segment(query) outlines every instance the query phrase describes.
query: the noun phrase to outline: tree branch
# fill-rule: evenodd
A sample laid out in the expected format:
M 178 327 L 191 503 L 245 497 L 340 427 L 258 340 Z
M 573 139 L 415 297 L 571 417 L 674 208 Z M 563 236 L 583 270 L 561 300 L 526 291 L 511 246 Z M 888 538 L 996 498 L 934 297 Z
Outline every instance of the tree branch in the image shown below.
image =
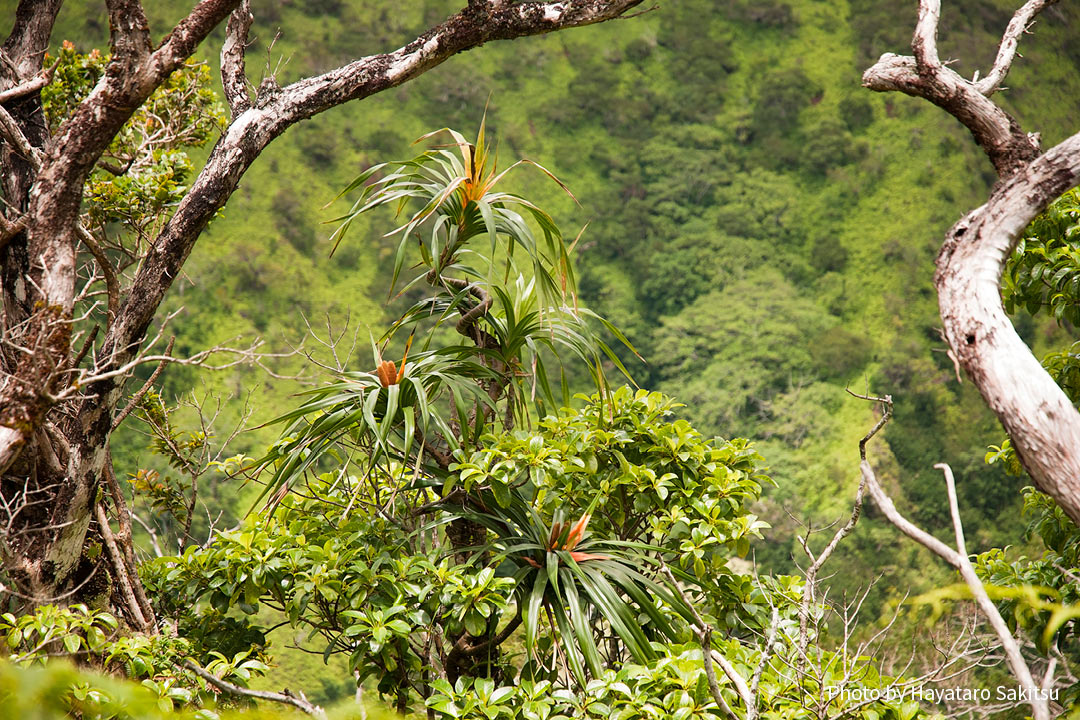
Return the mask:
M 0 391 L 0 472 L 10 466 L 37 421 L 32 421 L 28 427 L 8 422 L 7 415 L 42 418 L 52 400 L 45 380 L 67 361 L 69 334 L 51 332 L 56 322 L 69 319 L 74 305 L 79 210 L 85 179 L 113 138 L 140 105 L 177 69 L 204 36 L 238 4 L 240 0 L 203 0 L 178 25 L 158 50 L 137 62 L 131 58 L 140 53 L 141 7 L 136 0 L 109 0 L 110 21 L 120 57 L 111 62 L 101 80 L 57 131 L 41 164 L 28 210 L 28 255 L 33 264 L 26 276 L 36 295 L 31 301 L 48 310 L 35 316 L 25 332 L 32 336 L 50 335 L 53 339 L 42 351 L 42 358 L 16 369 L 15 383 Z M 16 398 L 11 388 L 23 394 Z M 96 424 L 88 421 L 83 428 Z
M 198 45 L 213 29 L 239 6 L 241 0 L 201 0 L 186 17 L 179 22 L 150 57 L 148 66 L 159 85 L 192 54 Z
M 326 714 L 322 708 L 309 702 L 302 694 L 294 695 L 288 691 L 281 693 L 244 688 L 216 677 L 195 663 L 190 660 L 185 660 L 182 666 L 201 678 L 222 690 L 239 696 L 291 705 L 308 714 L 325 720 Z
M 109 555 L 113 569 L 121 588 L 121 593 L 126 603 L 128 612 L 136 623 L 138 630 L 145 630 L 149 629 L 149 623 L 143 615 L 141 606 L 137 600 L 128 575 L 127 566 L 116 543 L 115 537 L 112 532 L 107 515 L 101 503 L 95 503 L 94 508 L 95 515 L 101 535 Z
M 1020 35 L 1028 31 L 1036 16 L 1046 8 L 1056 3 L 1059 0 L 1028 0 L 1014 15 L 1005 31 L 992 69 L 982 80 L 978 80 L 978 74 L 972 81 L 979 92 L 988 97 L 997 91 L 1009 72 L 1017 50 Z
M 920 76 L 915 58 L 885 53 L 873 67 L 865 71 L 862 81 L 863 86 L 878 92 L 897 91 L 927 100 L 944 109 L 965 125 L 1002 176 L 1019 170 L 1039 153 L 1037 144 L 1024 132 L 1016 120 L 982 93 L 973 85 L 950 68 L 942 66 L 928 77 Z
M 29 164 L 35 172 L 41 169 L 41 151 L 33 147 L 15 120 L 7 110 L 0 106 L 0 137 L 8 141 Z
M 79 238 L 94 258 L 104 278 L 106 284 L 107 306 L 107 320 L 109 324 L 115 319 L 119 306 L 120 286 L 112 264 L 94 237 L 80 222 L 76 227 Z
M 918 18 L 913 36 L 912 45 L 918 74 L 922 77 L 931 76 L 942 69 L 937 49 L 937 36 L 940 17 L 940 0 L 920 0 Z
M 0 105 L 32 94 L 38 92 L 50 83 L 54 72 L 60 61 L 58 58 L 50 67 L 43 69 L 33 77 L 11 88 L 0 93 Z
M 921 0 L 918 20 L 912 42 L 914 57 L 884 53 L 875 65 L 864 72 L 862 86 L 879 92 L 896 91 L 928 100 L 945 110 L 967 127 L 994 165 L 999 175 L 1005 176 L 1018 171 L 1040 153 L 1037 142 L 1027 135 L 1013 117 L 987 97 L 994 91 L 985 92 L 983 87 L 967 80 L 940 62 L 937 54 L 936 39 L 941 0 Z M 1009 32 L 1014 29 L 1011 23 L 999 51 L 1000 69 L 996 63 L 992 73 L 997 79 L 993 89 L 1001 82 L 1015 52 L 1015 42 L 1011 51 L 1007 51 Z M 1032 0 L 1028 5 L 1037 4 L 1040 0 Z M 1055 0 L 1041 0 L 1044 5 Z
M 1050 715 L 1047 703 L 1038 692 L 1038 687 L 1015 639 L 990 598 L 967 556 L 951 467 L 939 463 L 935 467 L 944 471 L 950 509 L 957 545 L 955 550 L 915 525 L 898 512 L 892 500 L 880 485 L 868 460 L 864 457 L 860 463 L 860 471 L 873 499 L 890 523 L 906 535 L 944 560 L 960 574 L 980 609 L 989 621 L 1006 655 L 1007 662 L 1014 677 L 1030 694 L 1029 703 L 1032 709 L 1034 720 L 1049 720 Z M 885 401 L 886 410 L 891 409 L 891 401 Z
M 401 84 L 458 53 L 493 40 L 521 37 L 591 24 L 618 17 L 643 0 L 573 0 L 557 3 L 530 2 L 494 7 L 468 7 L 394 52 L 366 57 L 319 76 L 298 81 L 261 100 L 235 117 L 169 222 L 163 228 L 135 277 L 132 290 L 105 342 L 105 352 L 116 354 L 120 363 L 137 348 L 165 294 L 210 218 L 224 205 L 255 158 L 274 139 L 295 123 L 348 101 L 364 98 Z
M 1080 414 L 1016 332 L 1003 307 L 999 289 L 1000 277 L 1017 239 L 1030 222 L 1055 199 L 1080 181 L 1080 132 L 1055 147 L 998 186 L 986 204 L 969 214 L 951 229 L 937 259 L 935 279 L 945 339 L 959 364 L 972 380 L 1013 441 L 1018 456 L 1039 489 L 1052 497 L 1076 523 L 1080 521 Z
M 107 452 L 103 472 L 112 498 L 120 529 L 119 543 L 133 591 L 148 628 L 156 627 L 157 621 L 154 609 L 146 594 L 138 573 L 138 566 L 134 552 L 131 519 L 132 515 L 115 475 L 110 448 Z M 161 555 L 155 534 L 150 530 L 152 544 L 155 549 L 159 550 L 158 557 Z
M 113 60 L 132 66 L 150 53 L 151 44 L 149 24 L 140 0 L 106 0 L 110 30 L 110 44 Z
M 111 431 L 115 431 L 127 417 L 141 402 L 147 393 L 153 386 L 159 376 L 170 361 L 175 340 L 175 336 L 172 336 L 164 353 L 166 359 L 162 359 L 147 380 L 140 388 L 137 392 L 133 394 L 131 399 L 121 412 L 112 420 Z
M 1072 520 L 1080 523 L 1080 414 L 1018 336 L 1002 306 L 999 288 L 1005 264 L 1022 230 L 1059 195 L 1080 182 L 1080 135 L 1071 137 L 1041 156 L 1037 140 L 1023 132 L 1018 123 L 987 96 L 999 87 L 1015 55 L 1018 38 L 1037 14 L 1055 0 L 1030 0 L 1015 13 L 1002 39 L 994 67 L 984 82 L 968 81 L 937 61 L 935 36 L 941 0 L 921 0 L 919 20 L 913 39 L 914 58 L 887 54 L 863 74 L 863 85 L 878 91 L 895 90 L 924 98 L 942 107 L 969 128 L 1001 178 L 987 204 L 968 214 L 949 231 L 936 263 L 935 281 L 946 342 L 955 363 L 966 371 L 1013 441 L 1018 456 L 1038 488 L 1055 499 Z
M 223 90 L 231 111 L 233 119 L 250 107 L 251 101 L 247 85 L 245 56 L 249 31 L 253 21 L 249 0 L 242 0 L 240 6 L 235 9 L 229 18 L 226 30 L 226 37 L 222 48 L 220 60 Z

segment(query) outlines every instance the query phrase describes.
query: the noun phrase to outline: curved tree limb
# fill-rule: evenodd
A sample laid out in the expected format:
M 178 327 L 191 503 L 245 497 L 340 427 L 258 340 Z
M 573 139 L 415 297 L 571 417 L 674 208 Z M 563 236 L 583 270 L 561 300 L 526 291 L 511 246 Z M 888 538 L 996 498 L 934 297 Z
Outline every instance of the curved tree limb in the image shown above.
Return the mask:
M 920 74 L 918 62 L 914 57 L 885 53 L 873 67 L 865 71 L 862 81 L 863 86 L 878 92 L 895 91 L 926 99 L 945 110 L 965 125 L 990 159 L 999 175 L 1005 175 L 1018 170 L 1038 154 L 1038 146 L 1023 130 L 1012 116 L 982 93 L 974 85 L 946 66 L 941 66 L 924 76 Z
M 555 3 L 529 2 L 503 6 L 471 5 L 394 52 L 365 57 L 318 76 L 304 79 L 272 92 L 261 93 L 252 106 L 235 117 L 169 223 L 163 229 L 135 279 L 133 288 L 106 343 L 107 348 L 117 350 L 136 347 L 165 294 L 207 223 L 232 194 L 246 170 L 266 146 L 293 124 L 336 106 L 398 86 L 460 52 L 495 40 L 529 36 L 592 24 L 618 17 L 643 0 L 573 0 Z
M 1005 264 L 1022 230 L 1057 197 L 1080 182 L 1080 133 L 1055 147 L 999 186 L 986 204 L 970 213 L 951 229 L 937 260 L 936 283 L 945 338 L 956 358 L 1011 437 L 1018 456 L 1040 490 L 1050 495 L 1075 522 L 1080 522 L 1080 414 L 1016 333 L 1002 305 L 999 287 Z
M 938 61 L 935 42 L 941 0 L 921 0 L 919 17 L 912 43 L 914 58 L 887 54 L 863 74 L 863 85 L 877 91 L 895 90 L 926 99 L 949 112 L 967 127 L 995 167 L 1001 180 L 986 204 L 968 214 L 949 231 L 937 260 L 935 279 L 945 337 L 953 360 L 967 373 L 1010 436 L 1019 458 L 1039 489 L 1051 496 L 1075 522 L 1080 522 L 1080 414 L 1018 336 L 1002 306 L 999 287 L 1004 266 L 1022 230 L 1059 195 L 1080 182 L 1080 135 L 1071 137 L 1041 156 L 1037 141 L 988 96 L 999 88 L 1015 57 L 1017 41 L 1039 12 L 1053 4 L 1054 0 L 1029 0 L 1015 13 L 1004 34 L 993 69 L 983 81 L 968 81 Z
M 896 91 L 925 99 L 939 106 L 966 126 L 994 165 L 999 175 L 1005 176 L 1019 170 L 1039 154 L 1037 141 L 1025 133 L 1013 117 L 988 97 L 999 88 L 1015 56 L 1018 37 L 1030 24 L 1036 15 L 1057 0 L 1031 0 L 1016 13 L 1005 32 L 994 67 L 982 82 L 969 81 L 942 63 L 938 56 L 936 41 L 941 8 L 939 0 L 920 0 L 919 15 L 912 42 L 913 57 L 886 53 L 863 74 L 862 85 L 877 92 Z
M 1014 15 L 1005 31 L 992 70 L 980 81 L 977 76 L 972 81 L 980 92 L 988 97 L 997 91 L 1007 75 L 1016 54 L 1020 35 L 1028 31 L 1036 16 L 1046 8 L 1056 3 L 1059 0 L 1028 0 Z

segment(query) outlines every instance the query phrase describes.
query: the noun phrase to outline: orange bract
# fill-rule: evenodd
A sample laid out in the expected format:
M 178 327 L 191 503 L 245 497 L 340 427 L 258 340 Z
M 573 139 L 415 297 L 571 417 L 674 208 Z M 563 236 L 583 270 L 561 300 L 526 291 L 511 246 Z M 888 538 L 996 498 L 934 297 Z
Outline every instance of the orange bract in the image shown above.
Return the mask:
M 393 361 L 381 361 L 377 367 L 376 373 L 382 386 L 385 388 L 399 383 L 401 377 Z M 402 370 L 405 370 L 403 365 Z
M 396 385 L 400 383 L 404 376 L 407 359 L 412 344 L 415 331 L 407 339 L 401 366 L 399 371 L 394 362 L 381 360 L 381 353 L 377 354 L 380 360 L 377 365 L 376 370 L 376 374 L 383 388 L 387 388 L 392 385 Z

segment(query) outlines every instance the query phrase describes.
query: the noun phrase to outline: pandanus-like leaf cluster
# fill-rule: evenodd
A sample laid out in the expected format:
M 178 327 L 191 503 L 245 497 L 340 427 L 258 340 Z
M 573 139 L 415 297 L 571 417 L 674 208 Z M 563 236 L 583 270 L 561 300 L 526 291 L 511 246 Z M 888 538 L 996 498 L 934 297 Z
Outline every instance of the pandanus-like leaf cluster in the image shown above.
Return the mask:
M 566 241 L 549 215 L 531 202 L 497 187 L 510 170 L 528 162 L 524 160 L 498 172 L 481 125 L 475 144 L 450 129 L 422 137 L 421 142 L 444 132 L 453 141 L 403 163 L 374 165 L 355 179 L 341 194 L 360 193 L 350 210 L 333 221 L 339 223 L 332 237 L 337 247 L 357 217 L 389 205 L 406 221 L 388 235 L 398 237 L 390 295 L 420 295 L 378 341 L 372 340 L 373 370 L 338 371 L 331 382 L 302 394 L 303 405 L 271 422 L 283 425 L 282 439 L 256 465 L 256 471 L 270 471 L 263 495 L 277 497 L 326 463 L 354 461 L 368 468 L 415 467 L 416 477 L 443 478 L 456 450 L 474 445 L 483 433 L 528 422 L 570 402 L 570 382 L 562 360 L 573 358 L 584 368 L 596 388 L 606 396 L 605 363 L 627 372 L 620 359 L 597 333 L 601 328 L 633 350 L 626 338 L 606 320 L 578 305 L 571 257 L 575 243 Z M 383 357 L 387 347 L 401 330 L 409 331 L 409 342 L 400 365 Z M 463 341 L 449 344 L 439 329 L 451 324 Z M 397 290 L 407 267 L 416 272 Z M 557 384 L 548 365 L 558 366 Z
M 493 539 L 486 549 L 496 551 L 492 562 L 513 573 L 516 621 L 524 623 L 527 661 L 523 674 L 540 679 L 556 672 L 561 658 L 581 684 L 586 683 L 586 674 L 596 678 L 618 658 L 603 658 L 596 639 L 597 629 L 613 632 L 634 662 L 645 663 L 655 660 L 654 641 L 673 642 L 688 639 L 687 626 L 678 619 L 692 617 L 682 601 L 646 573 L 657 561 L 650 555 L 658 549 L 647 544 L 588 537 L 587 530 L 592 513 L 587 511 L 574 521 L 557 511 L 549 524 L 537 513 L 531 493 L 514 489 L 504 507 L 491 492 L 479 492 L 473 505 L 487 510 L 464 510 L 460 513 L 485 527 Z M 562 639 L 555 653 L 541 653 L 538 649 L 542 637 Z

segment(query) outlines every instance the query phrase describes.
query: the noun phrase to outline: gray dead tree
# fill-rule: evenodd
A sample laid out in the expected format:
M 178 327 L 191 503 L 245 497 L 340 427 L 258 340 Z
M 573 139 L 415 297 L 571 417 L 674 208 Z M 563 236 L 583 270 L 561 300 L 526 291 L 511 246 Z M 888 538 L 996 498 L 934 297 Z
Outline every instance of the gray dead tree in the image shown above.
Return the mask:
M 936 36 L 941 10 L 940 0 L 920 0 L 918 19 L 912 43 L 913 56 L 883 55 L 863 76 L 863 86 L 876 91 L 897 91 L 931 101 L 965 125 L 995 168 L 999 179 L 986 203 L 966 215 L 949 230 L 937 259 L 935 281 L 944 333 L 953 360 L 968 375 L 1005 428 L 1022 463 L 1040 490 L 1054 498 L 1073 520 L 1080 523 L 1080 414 L 1019 337 L 1003 308 L 1000 292 L 1001 277 L 1007 260 L 1024 228 L 1055 199 L 1080 182 L 1080 133 L 1043 152 L 1037 134 L 1025 132 L 1017 120 L 991 98 L 1000 88 L 1017 54 L 1018 41 L 1041 12 L 1057 0 L 1030 0 L 1017 10 L 1004 32 L 992 70 L 983 77 L 963 78 L 939 59 Z

